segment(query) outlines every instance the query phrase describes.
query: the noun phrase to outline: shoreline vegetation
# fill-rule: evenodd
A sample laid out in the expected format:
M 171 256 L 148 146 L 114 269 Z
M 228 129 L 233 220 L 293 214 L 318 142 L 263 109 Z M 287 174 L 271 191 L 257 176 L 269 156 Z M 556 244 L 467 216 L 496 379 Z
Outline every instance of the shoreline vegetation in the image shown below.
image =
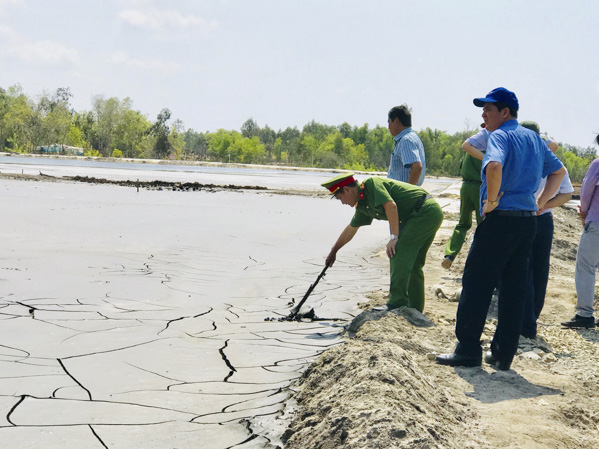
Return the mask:
M 185 126 L 180 120 L 172 119 L 169 108 L 162 109 L 154 121 L 133 107 L 132 99 L 94 97 L 90 111 L 75 111 L 70 104 L 72 96 L 69 88 L 59 88 L 53 93 L 45 92 L 33 98 L 24 93 L 19 84 L 0 90 L 0 150 L 22 155 L 58 151 L 62 148 L 76 149 L 86 156 L 108 158 L 119 160 L 161 160 L 184 164 L 188 162 L 247 164 L 269 167 L 290 166 L 308 169 L 343 170 L 367 172 L 386 172 L 395 141 L 386 126 L 352 125 L 346 122 L 339 125 L 322 124 L 312 120 L 301 128 L 289 126 L 276 131 L 267 125 L 261 126 L 252 118 L 247 119 L 238 130 L 224 130 L 199 132 Z M 425 121 L 420 121 L 420 129 L 414 128 L 424 145 L 428 176 L 458 177 L 463 156 L 461 146 L 465 139 L 478 131 L 478 126 L 465 125 L 466 129 L 453 133 L 427 127 Z M 571 180 L 577 182 L 581 181 L 596 153 L 593 147 L 583 148 L 559 142 L 559 136 L 545 136 L 560 144 L 556 154 L 568 169 Z

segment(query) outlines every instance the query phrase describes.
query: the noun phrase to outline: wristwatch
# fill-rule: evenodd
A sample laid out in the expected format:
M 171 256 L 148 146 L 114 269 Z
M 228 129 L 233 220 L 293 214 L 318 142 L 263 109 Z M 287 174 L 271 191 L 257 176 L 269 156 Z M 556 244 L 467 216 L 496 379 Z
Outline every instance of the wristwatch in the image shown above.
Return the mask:
M 398 235 L 392 234 L 390 236 L 390 240 L 396 240 L 398 239 Z
M 487 203 L 491 205 L 497 205 L 498 203 L 498 199 L 494 200 L 496 201 L 492 201 L 488 199 L 487 198 Z

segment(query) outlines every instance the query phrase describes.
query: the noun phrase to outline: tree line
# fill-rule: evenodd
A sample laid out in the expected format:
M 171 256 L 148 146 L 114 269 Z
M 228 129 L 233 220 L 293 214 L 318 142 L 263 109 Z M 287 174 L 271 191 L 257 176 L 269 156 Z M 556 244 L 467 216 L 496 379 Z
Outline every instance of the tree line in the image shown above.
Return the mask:
M 360 171 L 387 171 L 394 144 L 393 138 L 386 127 L 352 126 L 347 123 L 334 126 L 311 121 L 300 130 L 296 126 L 276 131 L 266 125 L 261 127 L 251 117 L 243 123 L 239 131 L 220 129 L 214 132 L 198 132 L 190 128 L 186 129 L 180 120 L 173 120 L 169 109 L 163 108 L 154 121 L 133 108 L 132 99 L 93 97 L 90 111 L 75 111 L 70 104 L 72 96 L 69 88 L 59 88 L 53 93 L 43 93 L 34 98 L 25 94 L 19 84 L 5 89 L 0 86 L 0 148 L 7 152 L 32 153 L 38 146 L 56 144 L 83 148 L 86 156 L 209 161 L 232 163 L 289 165 L 294 166 L 344 169 Z M 417 131 L 425 148 L 427 174 L 441 176 L 459 176 L 464 153 L 461 149 L 462 142 L 478 130 L 468 129 L 452 134 L 436 129 L 427 128 Z M 560 143 L 557 155 L 567 168 L 573 181 L 580 182 L 596 154 L 592 147 L 582 148 Z

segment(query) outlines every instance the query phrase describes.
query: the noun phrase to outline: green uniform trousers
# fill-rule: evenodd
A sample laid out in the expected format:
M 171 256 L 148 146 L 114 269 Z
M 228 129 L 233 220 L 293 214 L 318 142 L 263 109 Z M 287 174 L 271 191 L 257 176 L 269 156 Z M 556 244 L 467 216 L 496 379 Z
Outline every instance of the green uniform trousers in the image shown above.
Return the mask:
M 388 305 L 393 308 L 404 306 L 414 308 L 422 312 L 424 308 L 424 278 L 423 269 L 426 259 L 426 255 L 443 220 L 443 213 L 441 208 L 434 199 L 427 199 L 419 210 L 412 213 L 406 221 L 396 245 L 396 253 L 390 260 L 390 294 Z
M 467 232 L 472 227 L 472 212 L 476 212 L 476 221 L 478 225 L 482 220 L 480 213 L 480 183 L 463 181 L 460 192 L 460 215 L 459 222 L 454 229 L 452 234 L 445 248 L 445 256 L 450 256 L 455 257 L 460 251 L 466 238 Z

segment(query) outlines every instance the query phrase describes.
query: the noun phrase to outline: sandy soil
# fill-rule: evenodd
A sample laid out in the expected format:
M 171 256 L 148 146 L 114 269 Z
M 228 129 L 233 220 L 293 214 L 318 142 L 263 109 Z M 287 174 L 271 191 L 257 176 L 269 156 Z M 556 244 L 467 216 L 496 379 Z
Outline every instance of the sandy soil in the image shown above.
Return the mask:
M 599 445 L 599 330 L 566 330 L 558 324 L 574 315 L 575 298 L 574 273 L 576 251 L 582 229 L 574 210 L 561 208 L 555 211 L 555 236 L 546 304 L 539 322 L 539 339 L 534 341 L 522 339 L 519 352 L 508 372 L 497 371 L 485 364 L 480 368 L 454 368 L 437 365 L 433 355 L 452 351 L 455 346 L 454 330 L 456 306 L 454 295 L 461 288 L 461 276 L 471 237 L 449 271 L 440 266 L 445 244 L 458 218 L 456 202 L 450 201 L 443 224 L 429 253 L 426 267 L 427 299 L 425 314 L 434 324 L 430 327 L 416 327 L 400 315 L 391 313 L 377 320 L 367 321 L 346 344 L 326 351 L 305 373 L 296 389 L 297 409 L 283 439 L 287 448 L 528 448 L 590 448 Z M 363 305 L 364 310 L 386 302 L 387 290 L 372 292 Z M 489 319 L 483 337 L 487 347 L 495 329 L 496 321 Z

